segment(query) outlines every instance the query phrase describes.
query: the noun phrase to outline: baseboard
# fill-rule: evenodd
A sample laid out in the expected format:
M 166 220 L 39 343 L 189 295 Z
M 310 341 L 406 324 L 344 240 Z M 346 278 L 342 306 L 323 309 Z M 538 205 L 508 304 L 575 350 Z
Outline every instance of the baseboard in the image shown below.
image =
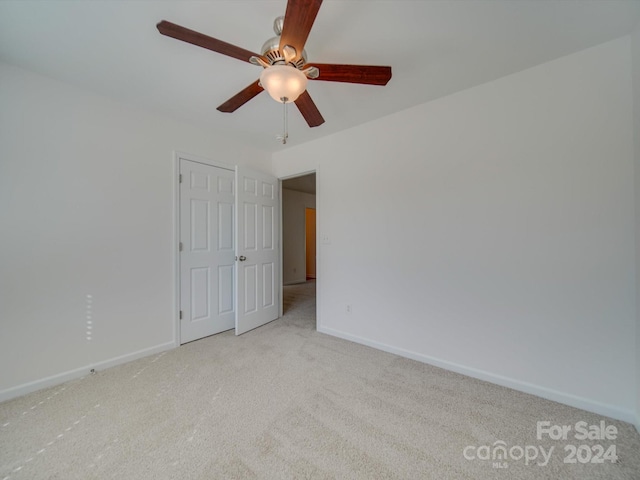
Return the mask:
M 92 369 L 99 370 L 103 370 L 117 365 L 126 363 L 144 357 L 172 349 L 176 347 L 174 341 L 116 357 L 92 364 L 34 381 L 26 383 L 0 391 L 0 402 L 2 402 L 28 394 L 38 390 L 61 384 L 65 382 L 79 378 L 88 374 Z
M 610 405 L 597 402 L 581 397 L 499 375 L 489 372 L 458 364 L 381 343 L 330 328 L 318 326 L 316 331 L 378 349 L 390 353 L 475 378 L 523 392 L 594 413 L 634 424 L 640 433 L 640 420 L 635 412 Z

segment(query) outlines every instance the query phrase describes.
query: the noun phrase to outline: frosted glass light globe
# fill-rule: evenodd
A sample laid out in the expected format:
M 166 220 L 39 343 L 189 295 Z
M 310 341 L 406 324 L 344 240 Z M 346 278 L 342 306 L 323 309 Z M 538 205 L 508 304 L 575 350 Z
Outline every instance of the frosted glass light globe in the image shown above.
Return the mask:
M 274 100 L 280 103 L 290 103 L 296 100 L 306 89 L 308 79 L 305 74 L 296 68 L 288 65 L 272 65 L 261 72 L 260 79 L 260 84 L 269 94 Z

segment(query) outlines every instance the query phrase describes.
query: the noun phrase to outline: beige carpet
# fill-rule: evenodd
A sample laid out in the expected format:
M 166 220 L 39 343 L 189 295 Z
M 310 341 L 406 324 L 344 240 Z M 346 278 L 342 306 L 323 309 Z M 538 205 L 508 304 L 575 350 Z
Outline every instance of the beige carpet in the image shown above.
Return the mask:
M 314 283 L 285 288 L 285 317 L 239 337 L 227 332 L 62 385 L 0 404 L 0 480 L 43 479 L 332 479 L 484 479 L 640 479 L 640 437 L 632 426 L 315 332 Z M 616 440 L 593 441 L 573 439 L 573 430 L 567 441 L 536 438 L 536 422 L 548 420 L 553 424 L 574 426 L 578 421 L 596 425 L 602 420 L 618 429 Z M 565 445 L 616 445 L 618 462 L 566 464 Z M 491 453 L 501 440 L 507 448 L 507 460 L 481 460 Z M 579 449 L 582 461 L 599 455 L 598 447 Z M 547 453 L 554 448 L 546 465 L 538 446 Z M 527 462 L 520 455 L 534 456 L 534 447 L 539 458 Z

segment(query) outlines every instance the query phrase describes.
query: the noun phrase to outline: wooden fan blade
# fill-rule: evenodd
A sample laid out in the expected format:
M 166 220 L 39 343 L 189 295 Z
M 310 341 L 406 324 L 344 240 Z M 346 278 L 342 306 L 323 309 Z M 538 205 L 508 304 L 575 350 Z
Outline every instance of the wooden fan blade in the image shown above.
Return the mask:
M 158 31 L 162 34 L 191 44 L 205 48 L 224 55 L 248 62 L 252 56 L 259 56 L 257 54 L 236 46 L 203 34 L 172 23 L 164 20 L 157 24 Z
M 258 81 L 256 81 L 228 100 L 216 108 L 222 112 L 229 113 L 233 112 L 253 98 L 263 91 L 263 88 L 260 86 Z
M 392 76 L 391 67 L 387 66 L 351 65 L 329 64 L 311 63 L 302 67 L 305 68 L 313 66 L 319 69 L 319 75 L 315 80 L 377 85 L 386 85 Z
M 280 39 L 280 51 L 281 53 L 286 45 L 290 45 L 296 49 L 296 59 L 301 55 L 310 31 L 312 27 L 323 0 L 289 0 L 287 6 Z
M 315 127 L 320 125 L 325 122 L 317 107 L 311 98 L 308 92 L 305 90 L 298 98 L 295 103 L 303 117 L 304 117 L 310 127 Z

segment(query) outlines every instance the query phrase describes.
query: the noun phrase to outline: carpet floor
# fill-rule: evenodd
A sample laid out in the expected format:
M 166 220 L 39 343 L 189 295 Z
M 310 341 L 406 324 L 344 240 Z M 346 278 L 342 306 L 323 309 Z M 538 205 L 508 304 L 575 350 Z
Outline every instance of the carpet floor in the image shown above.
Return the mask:
M 0 480 L 45 479 L 480 479 L 640 479 L 640 436 L 631 425 L 315 332 L 315 284 L 311 283 L 286 287 L 284 317 L 239 337 L 227 332 L 0 404 Z M 552 435 L 562 424 L 572 427 L 567 439 L 537 438 L 538 421 L 547 421 Z M 584 425 L 597 435 L 604 421 L 609 439 L 574 439 Z

